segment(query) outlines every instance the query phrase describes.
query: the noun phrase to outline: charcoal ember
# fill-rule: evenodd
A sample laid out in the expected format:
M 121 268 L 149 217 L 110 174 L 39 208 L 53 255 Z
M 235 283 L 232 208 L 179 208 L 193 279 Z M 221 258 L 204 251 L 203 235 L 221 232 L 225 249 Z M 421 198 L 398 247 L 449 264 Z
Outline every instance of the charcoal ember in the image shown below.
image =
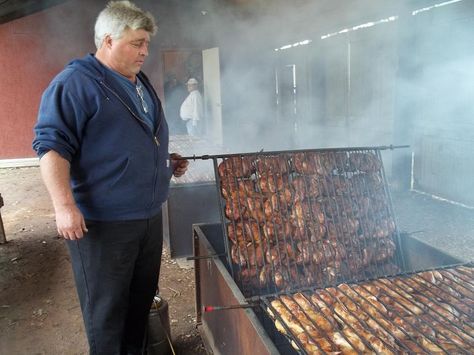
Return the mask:
M 249 177 L 255 170 L 254 164 L 255 156 L 235 156 L 224 159 L 219 165 L 218 168 L 218 173 L 221 178 L 225 176 L 242 177 Z

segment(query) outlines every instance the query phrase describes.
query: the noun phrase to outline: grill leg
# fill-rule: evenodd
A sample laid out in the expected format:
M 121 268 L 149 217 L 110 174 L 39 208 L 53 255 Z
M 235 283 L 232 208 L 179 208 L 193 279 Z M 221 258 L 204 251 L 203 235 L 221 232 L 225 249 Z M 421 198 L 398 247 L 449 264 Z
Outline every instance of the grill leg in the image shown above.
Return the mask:
M 6 236 L 5 232 L 1 215 L 1 210 L 0 212 L 0 244 L 2 244 L 6 243 Z M 0 210 L 3 205 L 4 205 L 3 200 L 1 194 L 0 195 Z

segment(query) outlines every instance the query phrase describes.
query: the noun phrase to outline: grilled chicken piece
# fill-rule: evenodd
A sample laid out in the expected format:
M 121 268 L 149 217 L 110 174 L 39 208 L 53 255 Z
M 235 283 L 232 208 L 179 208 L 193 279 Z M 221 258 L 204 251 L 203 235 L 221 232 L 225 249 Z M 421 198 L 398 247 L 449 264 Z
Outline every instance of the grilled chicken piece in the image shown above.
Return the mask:
M 277 241 L 279 243 L 286 243 L 290 242 L 293 238 L 290 236 L 294 235 L 294 229 L 288 220 L 282 220 L 280 224 L 270 222 L 270 221 L 264 224 L 263 229 L 264 234 L 267 239 L 273 242 Z
M 428 352 L 433 353 L 438 353 L 436 354 L 446 353 L 444 350 L 437 345 L 432 342 L 434 341 L 429 340 L 427 337 L 421 336 L 418 339 L 418 340 L 425 350 L 426 349 Z
M 339 354 L 338 347 L 329 340 L 325 338 L 321 337 L 309 337 L 306 333 L 302 333 L 297 335 L 297 337 L 302 344 L 306 352 L 312 355 L 323 354 Z
M 340 348 L 342 354 L 354 355 L 359 353 L 361 350 L 359 349 L 365 349 L 365 348 L 360 340 L 359 340 L 354 344 L 355 348 L 352 346 L 340 332 L 335 332 L 331 334 L 331 338 L 334 343 Z
M 252 268 L 256 266 L 256 265 L 261 266 L 264 264 L 264 248 L 259 245 L 251 243 L 247 243 L 246 245 L 240 246 L 233 244 L 231 248 L 231 256 L 234 263 L 239 265 L 243 268 Z
M 317 327 L 317 328 L 326 332 L 335 331 L 337 328 L 337 324 L 332 316 L 328 316 L 323 313 L 325 312 L 318 312 L 316 308 L 310 302 L 302 293 L 297 293 L 292 297 L 295 301 L 304 311 L 308 315 L 311 320 Z
M 297 173 L 304 174 L 314 174 L 318 173 L 318 169 L 315 164 L 315 160 L 311 158 L 315 157 L 315 154 L 311 152 L 307 152 L 305 153 L 297 153 L 293 155 L 293 157 L 292 161 L 294 169 Z
M 425 351 L 415 340 L 407 339 L 400 339 L 398 340 L 401 345 L 400 353 L 404 353 L 407 351 L 411 354 L 420 354 L 425 352 Z
M 288 165 L 289 161 L 288 156 L 284 155 L 278 155 L 276 156 L 258 156 L 255 162 L 256 170 L 257 174 L 268 173 L 274 173 L 285 174 L 289 172 Z
M 229 239 L 235 244 L 244 245 L 252 241 L 260 245 L 263 241 L 263 233 L 260 232 L 260 228 L 257 222 L 253 220 L 245 220 L 227 224 L 227 231 Z
M 255 196 L 256 192 L 254 182 L 252 179 L 238 180 L 231 176 L 224 176 L 221 181 L 221 191 L 223 198 L 227 200 L 231 198 L 234 199 L 238 197 L 244 199 L 249 196 Z
M 256 198 L 248 197 L 245 202 L 245 206 L 248 213 L 251 217 L 252 218 L 260 223 L 262 223 L 266 220 L 265 213 L 263 207 L 263 203 L 262 199 L 258 198 Z
M 386 279 L 379 279 L 373 282 L 377 285 L 384 294 L 381 298 L 385 304 L 390 305 L 398 311 L 404 312 L 408 311 L 416 315 L 423 313 L 423 306 L 415 301 L 412 296 L 402 290 L 397 289 L 397 292 L 392 291 L 393 286 L 394 288 L 394 283 L 392 283 Z
M 228 219 L 232 221 L 236 221 L 242 219 L 249 218 L 249 212 L 246 207 L 244 203 L 244 201 L 240 201 L 239 199 L 230 199 L 232 200 L 227 200 L 225 206 L 225 214 Z
M 293 235 L 295 240 L 311 241 L 313 243 L 323 240 L 326 234 L 326 227 L 321 224 L 313 224 L 307 223 L 306 228 L 302 227 L 295 227 Z
M 293 188 L 294 194 L 294 201 L 302 201 L 306 199 L 314 198 L 318 197 L 321 193 L 321 184 L 317 175 L 310 175 L 306 177 L 301 176 L 294 178 L 291 184 Z
M 256 157 L 252 156 L 236 156 L 227 158 L 220 163 L 218 167 L 218 172 L 220 177 L 227 176 L 244 177 L 248 177 L 254 172 L 254 168 L 253 163 Z
M 260 192 L 264 194 L 270 193 L 274 193 L 278 191 L 282 191 L 286 187 L 288 186 L 288 179 L 286 175 L 273 174 L 267 173 L 269 174 L 264 174 L 260 175 L 257 179 L 257 186 Z

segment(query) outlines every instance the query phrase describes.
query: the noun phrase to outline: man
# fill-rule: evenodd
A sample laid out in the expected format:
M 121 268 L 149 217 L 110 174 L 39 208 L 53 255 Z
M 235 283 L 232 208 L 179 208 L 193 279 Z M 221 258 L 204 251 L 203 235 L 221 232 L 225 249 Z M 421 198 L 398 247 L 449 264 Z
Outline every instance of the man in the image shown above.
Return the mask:
M 179 82 L 175 74 L 170 74 L 167 81 L 165 82 L 164 87 L 165 105 L 164 103 L 166 116 L 169 127 L 170 135 L 179 135 L 186 134 L 186 129 L 185 124 L 181 118 L 179 113 L 181 104 L 188 95 L 187 91 L 182 83 Z
M 54 78 L 42 96 L 33 146 L 39 156 L 42 176 L 53 202 L 58 233 L 67 241 L 91 354 L 143 354 L 148 314 L 156 291 L 162 251 L 161 205 L 167 199 L 169 183 L 172 174 L 178 177 L 185 173 L 188 162 L 168 153 L 168 129 L 161 104 L 150 82 L 141 69 L 147 55 L 150 38 L 156 31 L 154 17 L 128 1 L 109 2 L 96 19 L 95 30 L 96 53 L 73 61 Z
M 200 125 L 199 121 L 203 119 L 203 106 L 202 97 L 198 89 L 198 81 L 194 78 L 190 78 L 187 82 L 187 87 L 189 94 L 182 104 L 180 110 L 180 115 L 182 119 L 186 122 L 186 126 L 188 135 L 195 136 L 199 135 Z

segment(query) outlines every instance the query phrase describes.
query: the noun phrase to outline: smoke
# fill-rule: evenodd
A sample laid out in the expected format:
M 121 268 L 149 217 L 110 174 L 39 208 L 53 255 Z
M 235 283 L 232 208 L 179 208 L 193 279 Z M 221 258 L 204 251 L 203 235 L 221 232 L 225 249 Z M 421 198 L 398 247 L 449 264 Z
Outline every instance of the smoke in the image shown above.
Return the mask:
M 419 159 L 425 156 L 428 143 L 443 146 L 455 140 L 473 141 L 471 119 L 473 111 L 469 100 L 473 92 L 473 48 L 470 44 L 474 30 L 472 25 L 473 7 L 470 1 L 450 2 L 444 6 L 434 6 L 442 0 L 424 0 L 421 13 L 413 2 L 334 1 L 230 0 L 163 1 L 137 0 L 137 5 L 152 12 L 157 19 L 159 31 L 152 41 L 152 49 L 181 49 L 198 50 L 219 47 L 223 138 L 223 149 L 230 152 L 353 146 L 408 145 L 412 147 L 386 155 L 385 168 L 406 180 L 410 174 L 412 150 Z M 78 6 L 77 0 L 65 3 L 47 25 L 49 32 L 58 34 L 53 44 L 62 43 L 64 57 L 75 57 L 93 49 L 92 32 L 96 15 L 107 1 L 87 2 L 89 6 Z M 144 70 L 162 79 L 160 60 L 152 52 Z M 64 22 L 65 13 L 78 13 L 69 20 Z M 466 143 L 465 151 L 471 152 L 471 144 Z M 79 34 L 77 28 L 85 28 Z M 432 137 L 440 137 L 436 143 Z
M 176 11 L 173 29 L 195 48 L 218 47 L 220 52 L 221 93 L 224 145 L 230 152 L 245 151 L 354 146 L 408 145 L 412 148 L 385 154 L 387 171 L 400 177 L 406 187 L 411 167 L 411 150 L 418 155 L 433 154 L 423 150 L 422 143 L 429 137 L 442 137 L 436 144 L 449 144 L 448 140 L 464 139 L 472 142 L 472 110 L 469 99 L 473 92 L 473 49 L 471 45 L 473 8 L 468 1 L 451 2 L 443 6 L 434 6 L 441 1 L 428 1 L 424 3 L 426 10 L 420 12 L 413 2 L 378 3 L 359 1 L 346 2 L 314 1 L 202 1 Z M 310 43 L 300 45 L 305 39 Z

